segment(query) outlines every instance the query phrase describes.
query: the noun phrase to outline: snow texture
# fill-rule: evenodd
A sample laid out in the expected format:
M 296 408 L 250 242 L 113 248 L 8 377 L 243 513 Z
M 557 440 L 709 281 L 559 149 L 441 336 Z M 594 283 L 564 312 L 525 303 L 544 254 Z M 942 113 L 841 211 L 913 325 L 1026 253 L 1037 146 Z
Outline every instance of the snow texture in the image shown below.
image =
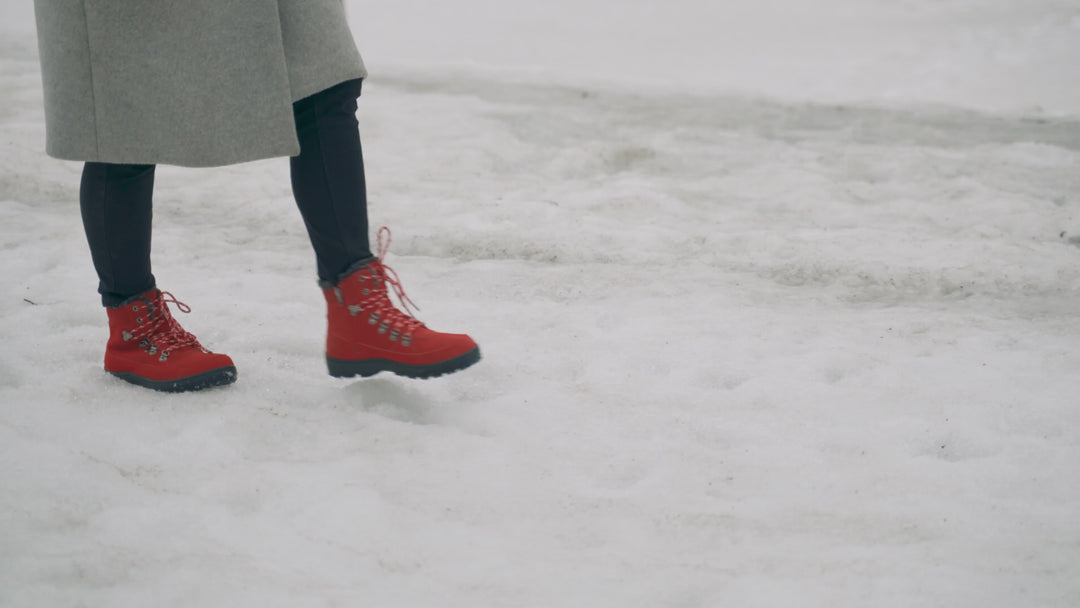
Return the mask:
M 107 329 L 76 207 L 80 165 L 47 159 L 30 2 L 0 0 L 0 506 L 0 607 L 353 607 L 1079 606 L 1080 602 L 1080 65 L 1080 8 L 1074 0 L 766 0 L 562 0 L 524 5 L 490 0 L 350 2 L 350 18 L 372 73 L 360 105 L 374 221 L 395 230 L 390 259 L 429 326 L 473 334 L 486 358 L 468 372 L 424 382 L 387 377 L 346 381 L 327 378 L 322 358 L 323 305 L 283 159 L 210 170 L 158 170 L 154 270 L 161 284 L 195 309 L 180 320 L 206 344 L 238 361 L 238 384 L 197 394 L 163 395 L 126 385 L 100 369 Z

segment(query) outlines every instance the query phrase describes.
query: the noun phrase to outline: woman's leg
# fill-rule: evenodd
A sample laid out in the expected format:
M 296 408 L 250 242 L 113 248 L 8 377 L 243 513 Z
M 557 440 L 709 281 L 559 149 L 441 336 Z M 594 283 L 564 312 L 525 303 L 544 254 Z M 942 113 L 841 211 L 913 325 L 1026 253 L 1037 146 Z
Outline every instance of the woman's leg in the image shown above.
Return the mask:
M 174 304 L 185 313 L 189 308 L 157 289 L 150 262 L 154 165 L 124 165 L 86 162 L 83 172 L 80 193 L 80 204 L 84 226 L 94 265 L 99 277 L 99 291 L 109 319 L 110 335 L 103 364 L 107 371 L 131 383 L 161 391 L 189 391 L 232 383 L 237 377 L 235 366 L 228 356 L 209 352 L 171 316 L 168 304 Z
M 480 360 L 480 349 L 468 335 L 435 332 L 394 305 L 388 293 L 393 290 L 402 301 L 408 301 L 395 273 L 372 255 L 369 242 L 364 168 L 355 112 L 361 80 L 346 82 L 293 104 L 301 152 L 290 161 L 294 194 L 316 253 L 319 277 L 328 306 L 327 361 L 329 374 L 340 377 L 368 376 L 385 371 L 409 377 L 428 378 L 464 369 Z
M 362 81 L 353 79 L 294 103 L 294 114 L 301 151 L 300 155 L 290 159 L 293 192 L 316 254 L 318 276 L 322 282 L 335 283 L 359 261 L 374 258 L 369 246 L 366 187 L 362 151 L 355 114 Z
M 124 165 L 89 162 L 84 165 L 80 191 L 81 214 L 94 265 L 99 278 L 99 291 L 104 306 L 113 307 L 136 295 L 142 294 L 155 287 L 155 279 L 151 272 L 150 255 L 152 215 L 152 199 L 155 170 L 155 165 Z

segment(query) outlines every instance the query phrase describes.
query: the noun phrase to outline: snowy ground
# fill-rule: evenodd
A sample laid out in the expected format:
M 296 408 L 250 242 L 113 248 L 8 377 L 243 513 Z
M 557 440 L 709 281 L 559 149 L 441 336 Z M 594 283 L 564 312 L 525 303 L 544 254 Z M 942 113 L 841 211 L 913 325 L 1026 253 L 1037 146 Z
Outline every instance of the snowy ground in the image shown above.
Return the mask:
M 431 381 L 329 379 L 322 364 L 323 308 L 283 159 L 212 170 L 159 170 L 154 270 L 162 284 L 195 309 L 181 321 L 241 367 L 237 385 L 200 394 L 163 396 L 115 381 L 99 368 L 106 333 L 75 202 L 79 165 L 44 158 L 40 87 L 28 2 L 0 0 L 0 129 L 0 607 L 270 606 L 610 607 L 827 606 L 1080 606 L 1080 244 L 1080 9 L 1074 1 L 892 1 L 756 2 L 560 0 L 523 7 L 481 0 L 352 2 L 350 16 L 374 74 L 360 103 L 375 221 L 395 230 L 390 259 L 430 326 L 472 333 L 486 359 L 466 373 Z

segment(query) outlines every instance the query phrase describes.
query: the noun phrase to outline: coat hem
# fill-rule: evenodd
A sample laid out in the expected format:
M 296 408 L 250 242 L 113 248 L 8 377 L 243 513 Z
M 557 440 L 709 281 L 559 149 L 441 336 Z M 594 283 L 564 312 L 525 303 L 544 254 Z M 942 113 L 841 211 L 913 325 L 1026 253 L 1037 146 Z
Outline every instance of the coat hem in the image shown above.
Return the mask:
M 94 162 L 112 164 L 145 164 L 164 165 L 191 168 L 207 168 L 220 167 L 276 158 L 297 156 L 300 152 L 299 142 L 289 146 L 260 151 L 253 151 L 249 154 L 213 157 L 201 157 L 195 160 L 166 156 L 125 156 L 97 155 L 90 157 L 84 154 L 66 153 L 62 151 L 46 150 L 46 154 L 50 157 L 61 161 Z

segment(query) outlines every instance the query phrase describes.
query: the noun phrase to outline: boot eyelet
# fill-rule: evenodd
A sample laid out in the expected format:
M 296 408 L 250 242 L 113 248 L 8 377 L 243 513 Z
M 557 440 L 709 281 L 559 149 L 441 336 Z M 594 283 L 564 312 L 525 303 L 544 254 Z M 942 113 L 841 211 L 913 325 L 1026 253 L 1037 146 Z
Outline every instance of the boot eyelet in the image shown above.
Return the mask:
M 138 324 L 142 324 L 143 322 L 143 321 L 142 317 L 136 317 L 136 319 L 135 319 Z
M 138 307 L 137 305 L 133 305 L 132 307 L 132 311 L 137 312 L 138 312 Z

